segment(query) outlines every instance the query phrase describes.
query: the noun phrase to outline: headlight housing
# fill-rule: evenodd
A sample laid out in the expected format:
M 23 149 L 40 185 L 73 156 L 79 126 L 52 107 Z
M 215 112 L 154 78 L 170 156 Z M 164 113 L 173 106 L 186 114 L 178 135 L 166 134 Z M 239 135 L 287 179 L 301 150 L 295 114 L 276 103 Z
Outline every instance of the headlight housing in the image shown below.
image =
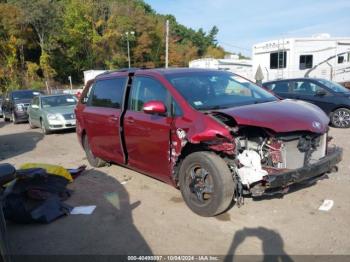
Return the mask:
M 59 114 L 53 114 L 49 113 L 48 115 L 47 113 L 47 119 L 50 120 L 61 120 L 61 115 Z

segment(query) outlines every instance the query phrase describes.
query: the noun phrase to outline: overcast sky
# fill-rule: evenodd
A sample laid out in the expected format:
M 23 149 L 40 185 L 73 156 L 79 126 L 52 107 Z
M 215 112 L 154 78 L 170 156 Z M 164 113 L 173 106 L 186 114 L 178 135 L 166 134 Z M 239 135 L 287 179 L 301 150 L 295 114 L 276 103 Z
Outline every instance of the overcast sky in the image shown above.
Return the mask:
M 214 25 L 218 26 L 219 30 L 218 38 L 219 44 L 227 50 L 234 52 L 241 52 L 250 56 L 253 44 L 264 41 L 287 37 L 310 36 L 314 34 L 324 33 L 328 33 L 332 36 L 350 36 L 350 0 L 235 0 L 144 0 L 149 4 L 159 13 L 164 14 L 171 14 L 175 16 L 179 22 L 189 27 L 196 29 L 202 28 L 207 31 Z

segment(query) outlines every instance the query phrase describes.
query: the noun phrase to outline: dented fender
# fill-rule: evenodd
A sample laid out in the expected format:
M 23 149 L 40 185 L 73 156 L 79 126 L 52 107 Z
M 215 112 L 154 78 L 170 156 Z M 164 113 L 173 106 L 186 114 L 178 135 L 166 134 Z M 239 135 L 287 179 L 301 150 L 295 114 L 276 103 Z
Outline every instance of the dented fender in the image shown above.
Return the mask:
M 182 153 L 184 147 L 189 143 L 195 145 L 202 145 L 216 152 L 221 152 L 230 155 L 234 154 L 235 146 L 236 148 L 234 137 L 231 135 L 229 127 L 208 115 L 202 114 L 199 120 L 197 117 L 196 121 L 186 121 L 186 119 L 176 119 L 173 124 L 171 132 L 171 137 L 170 160 L 172 167 L 172 171 L 174 174 L 174 168 L 177 163 L 179 158 Z

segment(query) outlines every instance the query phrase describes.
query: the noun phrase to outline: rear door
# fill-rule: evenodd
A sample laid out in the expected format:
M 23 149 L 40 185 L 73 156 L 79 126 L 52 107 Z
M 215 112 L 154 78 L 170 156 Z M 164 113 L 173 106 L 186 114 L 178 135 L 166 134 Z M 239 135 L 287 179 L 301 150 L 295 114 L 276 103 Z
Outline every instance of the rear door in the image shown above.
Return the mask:
M 264 84 L 264 86 L 280 97 L 283 98 L 288 98 L 293 99 L 294 97 L 290 89 L 290 83 L 287 81 L 275 81 L 277 82 L 268 83 Z
M 165 115 L 154 115 L 143 113 L 143 105 L 147 102 L 153 100 L 162 101 L 166 106 L 169 112 L 170 95 L 165 87 L 157 80 L 153 78 L 141 76 L 135 76 L 132 83 L 126 112 L 124 120 L 125 140 L 128 157 L 128 164 L 132 167 L 164 181 L 170 179 L 170 131 L 172 120 L 169 113 Z
M 293 83 L 292 87 L 292 91 L 296 99 L 298 99 L 306 101 L 314 104 L 318 106 L 327 113 L 327 114 L 331 112 L 334 107 L 334 102 L 333 95 L 320 85 L 314 82 L 307 79 L 301 79 L 299 80 L 295 80 Z M 318 95 L 319 90 L 320 91 L 324 91 L 325 95 Z
M 123 155 L 119 132 L 120 132 L 119 120 L 121 113 L 121 109 L 122 99 L 127 79 L 126 77 L 116 77 L 118 78 L 105 79 L 96 81 L 91 88 L 88 97 L 86 105 L 82 113 L 86 131 L 91 149 L 94 155 L 108 161 L 112 161 L 118 163 L 123 163 Z

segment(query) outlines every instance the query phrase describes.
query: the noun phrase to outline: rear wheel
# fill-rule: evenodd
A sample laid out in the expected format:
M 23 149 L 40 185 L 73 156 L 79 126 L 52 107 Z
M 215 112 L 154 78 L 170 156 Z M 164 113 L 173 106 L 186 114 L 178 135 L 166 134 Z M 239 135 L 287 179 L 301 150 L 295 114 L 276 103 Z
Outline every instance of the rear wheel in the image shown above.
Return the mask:
M 350 126 L 350 110 L 346 108 L 339 108 L 332 113 L 331 118 L 331 122 L 334 127 L 341 128 L 349 128 Z
M 107 164 L 106 163 L 104 160 L 103 160 L 97 157 L 95 157 L 91 150 L 88 140 L 87 136 L 85 135 L 83 138 L 83 145 L 87 158 L 88 161 L 91 166 L 96 167 L 101 167 Z
M 179 179 L 181 192 L 184 199 L 189 208 L 198 215 L 208 217 L 217 215 L 225 211 L 230 205 L 233 200 L 234 194 L 234 182 L 230 171 L 224 160 L 214 153 L 206 152 L 196 152 L 187 156 L 184 160 L 181 166 Z

